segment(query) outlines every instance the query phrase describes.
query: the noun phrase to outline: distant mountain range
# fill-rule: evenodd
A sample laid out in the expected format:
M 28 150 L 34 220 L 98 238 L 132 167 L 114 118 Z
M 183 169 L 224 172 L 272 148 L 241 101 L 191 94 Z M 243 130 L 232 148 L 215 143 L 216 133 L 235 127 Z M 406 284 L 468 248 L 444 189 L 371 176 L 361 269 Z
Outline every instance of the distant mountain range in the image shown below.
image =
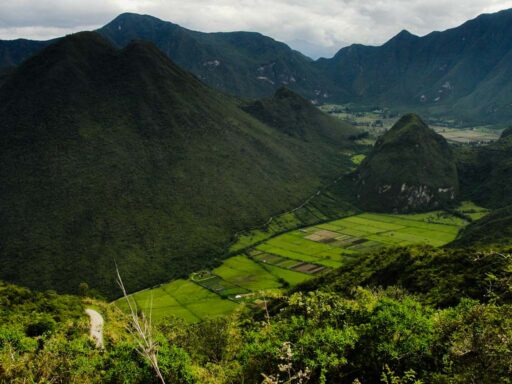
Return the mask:
M 85 282 L 110 297 L 116 295 L 114 259 L 130 284 L 129 289 L 140 289 L 212 265 L 236 232 L 265 222 L 271 215 L 297 206 L 324 184 L 329 183 L 350 167 L 349 156 L 340 152 L 353 146 L 348 137 L 358 132 L 355 128 L 323 113 L 293 92 L 282 89 L 253 108 L 208 87 L 175 64 L 151 43 L 137 41 L 118 49 L 97 33 L 84 32 L 59 39 L 5 75 L 0 90 L 0 235 L 0 278 L 37 288 L 76 292 L 80 283 Z M 280 119 L 267 119 L 275 115 Z
M 418 112 L 470 122 L 501 123 L 512 121 L 512 9 L 492 14 L 484 14 L 457 27 L 443 32 L 433 32 L 422 38 L 403 31 L 381 46 L 351 45 L 340 50 L 333 58 L 314 61 L 284 44 L 257 33 L 242 32 L 220 33 L 203 33 L 189 30 L 150 16 L 133 14 L 123 14 L 97 31 L 120 48 L 134 40 L 146 40 L 152 42 L 181 67 L 190 71 L 207 84 L 219 90 L 246 98 L 257 98 L 270 95 L 283 85 L 318 103 L 345 103 L 350 102 L 390 107 L 401 111 Z M 51 43 L 25 40 L 0 41 L 0 68 L 14 66 Z

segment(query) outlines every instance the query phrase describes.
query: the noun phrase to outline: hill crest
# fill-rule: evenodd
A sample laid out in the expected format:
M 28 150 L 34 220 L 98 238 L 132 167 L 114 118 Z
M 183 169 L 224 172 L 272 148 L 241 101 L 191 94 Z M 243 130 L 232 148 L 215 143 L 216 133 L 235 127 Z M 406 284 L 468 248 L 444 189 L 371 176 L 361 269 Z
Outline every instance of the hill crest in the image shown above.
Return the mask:
M 409 114 L 404 116 L 386 133 L 378 139 L 372 151 L 366 159 L 362 162 L 357 171 L 358 197 L 361 205 L 366 209 L 375 211 L 396 212 L 427 211 L 448 205 L 456 199 L 459 189 L 457 171 L 451 150 L 445 139 L 429 128 L 420 117 L 414 114 Z

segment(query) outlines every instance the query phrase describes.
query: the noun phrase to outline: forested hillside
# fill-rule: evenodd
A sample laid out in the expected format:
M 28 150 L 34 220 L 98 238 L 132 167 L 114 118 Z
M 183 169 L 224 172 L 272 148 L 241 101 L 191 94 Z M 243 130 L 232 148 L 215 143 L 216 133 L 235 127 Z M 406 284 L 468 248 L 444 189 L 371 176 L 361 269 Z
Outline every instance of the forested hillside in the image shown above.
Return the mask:
M 291 93 L 281 106 L 301 100 L 301 111 L 288 108 L 292 122 L 296 113 L 311 114 L 315 118 L 302 124 L 303 137 L 288 134 L 277 127 L 267 125 L 243 111 L 238 100 L 217 93 L 177 66 L 150 43 L 133 43 L 119 51 L 97 33 L 80 33 L 60 40 L 26 62 L 9 75 L 0 89 L 0 112 L 2 141 L 0 145 L 0 198 L 1 277 L 34 288 L 76 292 L 80 283 L 84 282 L 110 296 L 115 295 L 114 264 L 115 259 L 129 282 L 129 290 L 139 289 L 216 263 L 235 232 L 264 222 L 270 216 L 297 206 L 324 184 L 340 176 L 350 164 L 349 158 L 340 151 L 353 145 L 347 138 L 355 132 L 353 127 L 322 114 L 306 101 Z

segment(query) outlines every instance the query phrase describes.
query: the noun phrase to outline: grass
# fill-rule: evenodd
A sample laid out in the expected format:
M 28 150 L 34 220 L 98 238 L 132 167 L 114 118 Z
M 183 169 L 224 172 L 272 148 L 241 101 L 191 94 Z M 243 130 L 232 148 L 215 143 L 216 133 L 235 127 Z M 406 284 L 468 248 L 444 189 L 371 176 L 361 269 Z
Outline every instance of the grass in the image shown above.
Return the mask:
M 297 272 L 290 270 L 271 265 L 266 265 L 265 268 L 272 274 L 278 278 L 282 279 L 291 286 L 295 286 L 305 281 L 313 278 L 314 276 L 303 273 Z
M 478 206 L 474 203 L 470 201 L 464 201 L 456 210 L 468 216 L 474 221 L 478 220 L 480 219 L 489 213 L 489 210 Z
M 366 155 L 362 154 L 356 154 L 351 157 L 351 161 L 356 165 L 359 165 L 366 157 Z
M 228 259 L 218 268 L 212 271 L 227 281 L 252 291 L 280 288 L 282 285 L 275 276 L 269 272 L 261 265 L 245 256 L 240 255 Z
M 134 299 L 140 309 L 149 314 L 151 308 L 152 316 L 155 322 L 161 322 L 165 317 L 174 316 L 191 323 L 198 322 L 210 318 L 224 315 L 233 311 L 238 306 L 234 302 L 224 299 L 208 290 L 189 280 L 179 279 L 155 288 L 138 292 L 130 296 Z M 127 306 L 123 298 L 114 303 L 123 309 Z
M 256 296 L 245 294 L 271 290 L 283 290 L 313 278 L 315 273 L 320 273 L 324 270 L 340 267 L 348 260 L 352 259 L 362 253 L 389 246 L 400 246 L 414 244 L 427 244 L 438 247 L 453 241 L 468 222 L 443 210 L 418 214 L 386 214 L 364 213 L 300 229 L 295 229 L 262 242 L 240 254 L 226 259 L 221 266 L 211 271 L 202 271 L 191 275 L 191 280 L 177 280 L 150 290 L 138 292 L 134 296 L 140 308 L 147 309 L 152 296 L 153 304 L 153 315 L 157 323 L 166 316 L 173 315 L 190 322 L 198 322 L 210 317 L 222 316 L 231 312 L 238 306 L 237 301 L 247 301 Z M 484 216 L 487 211 L 470 202 L 464 202 L 456 210 L 474 218 Z

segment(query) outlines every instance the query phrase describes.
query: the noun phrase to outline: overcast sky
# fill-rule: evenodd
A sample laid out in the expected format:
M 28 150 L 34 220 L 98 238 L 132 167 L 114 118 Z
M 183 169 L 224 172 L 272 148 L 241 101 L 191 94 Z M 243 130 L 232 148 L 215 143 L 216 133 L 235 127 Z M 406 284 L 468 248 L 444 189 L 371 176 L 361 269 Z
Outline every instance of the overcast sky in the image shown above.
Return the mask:
M 434 30 L 442 30 L 456 26 L 482 13 L 493 12 L 512 7 L 512 0 L 214 0 L 21 0 L 0 0 L 0 39 L 12 39 L 21 37 L 35 39 L 46 39 L 77 31 L 95 29 L 105 24 L 122 12 L 132 12 L 149 14 L 165 20 L 174 22 L 190 29 L 208 32 L 242 30 L 257 31 L 284 42 L 312 57 L 331 56 L 340 48 L 351 43 L 381 44 L 404 28 L 417 35 L 424 35 Z

